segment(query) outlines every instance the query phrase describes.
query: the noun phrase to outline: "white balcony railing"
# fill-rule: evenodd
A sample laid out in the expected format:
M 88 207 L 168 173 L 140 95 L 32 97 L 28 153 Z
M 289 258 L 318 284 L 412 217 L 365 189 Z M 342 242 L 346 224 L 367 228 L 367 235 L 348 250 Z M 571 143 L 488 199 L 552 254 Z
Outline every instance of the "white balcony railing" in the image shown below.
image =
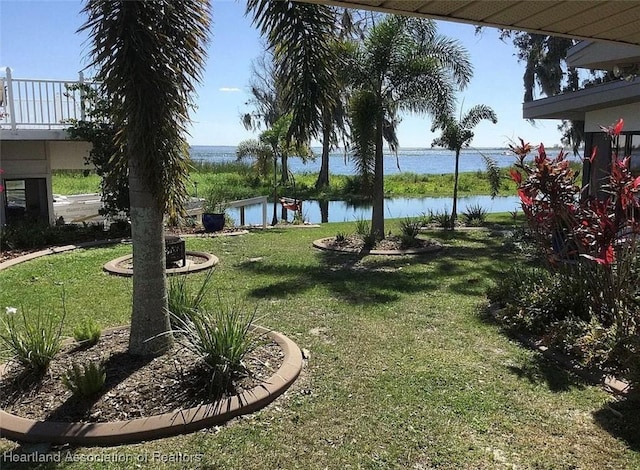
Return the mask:
M 81 71 L 78 80 L 17 79 L 12 77 L 11 68 L 6 68 L 4 78 L 0 78 L 0 128 L 13 130 L 26 129 L 62 129 L 69 126 L 64 122 L 69 119 L 85 120 L 85 112 L 82 89 L 70 91 L 67 86 L 85 82 Z

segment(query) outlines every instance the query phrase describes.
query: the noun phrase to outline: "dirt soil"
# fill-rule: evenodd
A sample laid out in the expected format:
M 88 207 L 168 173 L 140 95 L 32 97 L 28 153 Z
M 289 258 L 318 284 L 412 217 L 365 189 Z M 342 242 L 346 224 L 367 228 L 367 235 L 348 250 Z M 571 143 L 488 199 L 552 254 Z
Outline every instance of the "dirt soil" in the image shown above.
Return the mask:
M 129 329 L 118 329 L 104 333 L 96 345 L 89 348 L 81 348 L 75 343 L 67 344 L 53 360 L 46 375 L 38 379 L 27 376 L 21 366 L 11 363 L 7 372 L 0 380 L 0 408 L 10 413 L 29 419 L 69 422 L 106 422 L 148 417 L 212 402 L 216 399 L 208 394 L 205 380 L 206 372 L 199 360 L 193 354 L 177 344 L 172 352 L 150 360 L 127 354 Z M 275 342 L 261 336 L 257 347 L 244 359 L 249 375 L 235 377 L 224 395 L 232 395 L 253 388 L 271 376 L 281 366 L 284 354 Z M 71 395 L 60 379 L 73 363 L 83 364 L 89 361 L 104 361 L 106 368 L 106 383 L 100 394 L 92 398 L 81 398 Z
M 400 237 L 396 236 L 390 236 L 379 241 L 372 249 L 375 250 L 396 250 L 430 248 L 436 246 L 441 246 L 437 241 L 427 239 L 416 238 L 413 245 L 409 247 L 403 246 Z M 361 237 L 354 235 L 349 235 L 339 242 L 336 238 L 325 240 L 327 246 L 338 249 L 343 248 L 360 250 L 364 249 L 364 243 Z

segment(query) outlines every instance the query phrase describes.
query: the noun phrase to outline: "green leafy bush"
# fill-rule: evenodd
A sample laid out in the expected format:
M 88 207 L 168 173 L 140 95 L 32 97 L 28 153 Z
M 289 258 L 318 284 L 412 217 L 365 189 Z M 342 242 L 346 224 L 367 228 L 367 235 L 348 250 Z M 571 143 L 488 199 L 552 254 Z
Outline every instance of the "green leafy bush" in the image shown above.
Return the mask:
M 75 363 L 72 366 L 62 377 L 62 381 L 66 388 L 76 395 L 82 397 L 90 397 L 96 395 L 103 389 L 106 379 L 106 371 L 103 363 L 99 362 L 89 361 L 81 366 Z
M 375 237 L 371 232 L 371 226 L 369 221 L 363 218 L 361 218 L 356 220 L 355 231 L 357 236 L 360 237 L 363 242 L 365 248 L 369 249 L 375 246 L 376 241 Z
M 73 333 L 74 339 L 83 346 L 89 347 L 95 345 L 98 341 L 101 335 L 101 329 L 99 325 L 92 319 L 86 319 L 82 323 L 74 328 Z
M 432 217 L 432 221 L 439 227 L 444 228 L 452 228 L 452 221 L 451 214 L 445 211 L 443 212 L 438 212 L 434 213 Z
M 18 309 L 7 307 L 5 316 L 0 323 L 0 344 L 12 357 L 16 361 L 30 371 L 37 374 L 43 374 L 48 368 L 51 361 L 60 350 L 61 346 L 61 335 L 64 319 L 64 313 L 61 321 L 56 321 L 55 317 L 51 312 L 44 313 L 40 310 L 34 315 L 28 315 L 24 308 L 20 307 L 20 314 L 16 313 Z

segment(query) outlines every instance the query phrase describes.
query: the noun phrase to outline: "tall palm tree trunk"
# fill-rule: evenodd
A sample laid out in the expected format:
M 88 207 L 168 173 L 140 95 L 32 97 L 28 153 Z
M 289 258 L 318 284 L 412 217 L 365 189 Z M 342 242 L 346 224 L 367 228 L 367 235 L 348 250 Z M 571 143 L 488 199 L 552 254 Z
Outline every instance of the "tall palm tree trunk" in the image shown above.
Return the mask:
M 277 188 L 277 160 L 278 160 L 276 151 L 274 148 L 274 174 L 273 179 L 274 177 L 273 184 L 273 213 L 271 226 L 275 226 L 278 222 L 277 215 L 277 207 L 278 203 Z
M 384 177 L 383 154 L 383 114 L 379 111 L 376 121 L 375 154 L 374 173 L 372 193 L 372 235 L 377 240 L 382 239 L 385 233 L 384 214 Z
M 149 181 L 143 177 L 140 159 L 133 153 L 129 158 L 129 168 L 130 213 L 132 230 L 133 258 L 133 306 L 130 331 L 129 350 L 130 354 L 148 356 L 159 355 L 167 351 L 173 343 L 168 316 L 165 277 L 166 268 L 163 217 L 163 208 L 149 186 Z
M 452 231 L 455 227 L 455 223 L 457 218 L 457 202 L 458 186 L 459 166 L 459 162 L 460 152 L 459 148 L 456 152 L 455 160 L 454 179 L 453 204 L 451 219 L 451 227 Z
M 321 189 L 329 187 L 329 157 L 331 142 L 331 116 L 326 111 L 323 115 L 322 144 L 321 166 L 315 186 L 316 189 Z

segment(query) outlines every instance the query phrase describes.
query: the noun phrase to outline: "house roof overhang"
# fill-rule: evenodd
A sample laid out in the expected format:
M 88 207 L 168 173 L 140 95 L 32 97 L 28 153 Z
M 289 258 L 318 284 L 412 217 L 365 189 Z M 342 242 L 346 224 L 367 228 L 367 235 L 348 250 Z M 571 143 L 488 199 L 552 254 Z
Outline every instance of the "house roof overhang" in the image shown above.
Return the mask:
M 308 2 L 422 17 L 531 32 L 587 40 L 605 41 L 625 44 L 640 45 L 640 0 L 622 0 L 618 1 L 598 0 L 541 0 L 537 1 L 525 0 L 343 0 L 301 0 Z
M 640 103 L 640 77 L 636 77 L 633 81 L 622 80 L 611 82 L 569 93 L 562 94 L 529 102 L 523 103 L 523 118 L 528 119 L 561 119 L 584 120 L 587 112 L 605 108 L 636 103 Z

